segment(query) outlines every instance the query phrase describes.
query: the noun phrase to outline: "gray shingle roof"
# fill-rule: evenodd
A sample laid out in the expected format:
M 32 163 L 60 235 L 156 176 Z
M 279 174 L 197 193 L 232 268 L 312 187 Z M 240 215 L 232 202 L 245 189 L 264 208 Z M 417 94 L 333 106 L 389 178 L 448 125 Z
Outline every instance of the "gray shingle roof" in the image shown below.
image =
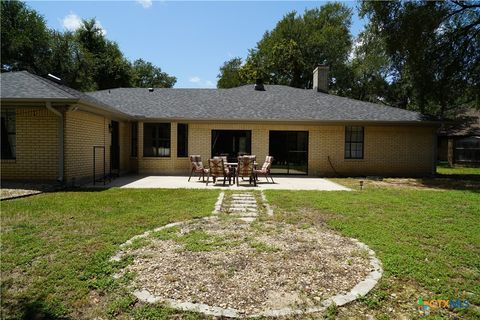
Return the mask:
M 60 84 L 30 73 L 26 71 L 19 71 L 17 72 L 8 72 L 0 74 L 0 99 L 36 100 L 49 101 L 49 100 L 58 101 L 66 101 L 81 102 L 112 112 L 120 112 L 115 108 L 106 104 L 90 95 Z
M 0 73 L 1 91 L 1 99 L 54 99 L 75 100 L 79 98 L 79 96 L 62 89 L 55 85 L 50 84 L 48 80 L 42 78 L 25 71 L 21 71 L 17 72 Z
M 417 123 L 428 119 L 419 113 L 313 91 L 277 85 L 265 85 L 266 91 L 255 91 L 252 84 L 230 89 L 169 89 L 157 88 L 152 92 L 145 88 L 122 88 L 92 92 L 86 94 L 24 71 L 4 73 L 0 74 L 2 99 L 55 100 L 68 100 L 86 103 L 107 111 L 123 113 L 130 116 L 157 119 L 264 121 L 365 121 Z
M 307 90 L 277 85 L 265 85 L 265 91 L 255 91 L 252 84 L 229 89 L 173 89 L 157 88 L 152 92 L 144 88 L 121 88 L 88 93 L 93 97 L 119 109 L 127 114 L 149 118 L 167 119 L 228 120 L 301 121 L 375 121 L 398 122 L 418 122 L 428 120 L 419 113 L 405 110 L 317 92 L 312 90 Z

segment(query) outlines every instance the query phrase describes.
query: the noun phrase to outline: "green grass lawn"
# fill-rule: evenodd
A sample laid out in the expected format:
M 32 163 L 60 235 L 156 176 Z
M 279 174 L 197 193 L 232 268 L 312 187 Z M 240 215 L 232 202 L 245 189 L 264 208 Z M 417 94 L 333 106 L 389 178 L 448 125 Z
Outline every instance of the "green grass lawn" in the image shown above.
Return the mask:
M 467 167 L 461 166 L 449 167 L 448 164 L 444 163 L 440 163 L 437 167 L 437 173 L 441 175 L 457 176 L 460 175 L 476 175 L 479 179 L 480 177 L 480 167 Z
M 121 302 L 113 301 L 112 306 L 103 300 L 111 299 L 119 284 L 111 277 L 115 267 L 107 260 L 118 249 L 118 245 L 135 235 L 170 222 L 210 215 L 219 191 L 131 189 L 100 190 L 48 193 L 27 198 L 1 202 L 2 247 L 1 266 L 1 296 L 2 318 L 36 319 L 35 315 L 45 318 L 93 318 L 98 310 L 104 308 L 104 313 Z
M 363 191 L 345 192 L 285 191 L 267 191 L 267 197 L 273 206 L 278 219 L 300 224 L 324 223 L 344 235 L 356 238 L 370 246 L 377 254 L 384 266 L 385 273 L 380 285 L 363 300 L 348 307 L 345 318 L 352 314 L 360 315 L 363 308 L 379 317 L 396 318 L 395 314 L 401 312 L 407 314 L 408 318 L 418 316 L 415 311 L 416 302 L 421 295 L 424 300 L 457 298 L 466 299 L 472 304 L 480 306 L 480 190 L 423 190 L 419 189 L 378 187 L 368 184 Z M 478 310 L 473 307 L 466 312 L 456 309 L 457 315 L 467 318 L 475 318 L 479 316 Z M 358 181 L 338 178 L 338 182 L 358 188 Z M 439 317 L 449 317 L 450 312 L 433 312 Z
M 200 319 L 201 315 L 170 310 L 159 305 L 145 305 L 136 302 L 125 288 L 125 279 L 115 279 L 111 276 L 124 261 L 116 264 L 109 262 L 110 256 L 118 250 L 118 246 L 133 236 L 171 222 L 210 215 L 219 191 L 197 190 L 111 189 L 107 190 L 75 190 L 71 192 L 48 193 L 21 199 L 1 202 L 1 318 L 28 319 L 91 319 L 95 317 L 129 319 Z M 417 298 L 466 298 L 472 305 L 480 306 L 480 194 L 477 189 L 457 190 L 465 174 L 478 182 L 479 172 L 441 172 L 456 181 L 453 189 L 448 189 L 448 179 L 442 178 L 441 190 L 376 186 L 367 182 L 364 191 L 342 192 L 292 191 L 267 191 L 267 196 L 275 211 L 274 219 L 301 224 L 322 223 L 346 236 L 357 238 L 371 247 L 384 264 L 385 274 L 378 286 L 364 298 L 345 307 L 331 310 L 330 314 L 342 318 L 358 319 L 370 313 L 379 319 L 396 319 L 399 313 L 409 318 L 419 317 L 415 310 Z M 454 315 L 472 319 L 479 315 L 473 306 L 468 311 L 436 312 L 433 319 Z M 338 183 L 357 188 L 358 182 L 352 179 L 336 179 Z

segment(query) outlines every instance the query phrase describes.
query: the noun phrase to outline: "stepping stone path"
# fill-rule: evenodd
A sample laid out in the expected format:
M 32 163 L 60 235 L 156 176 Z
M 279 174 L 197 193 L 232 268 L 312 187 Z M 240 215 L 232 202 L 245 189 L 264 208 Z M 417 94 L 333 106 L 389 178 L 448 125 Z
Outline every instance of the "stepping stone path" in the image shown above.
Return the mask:
M 132 293 L 141 301 L 149 303 L 165 302 L 175 309 L 198 312 L 202 313 L 209 316 L 233 318 L 258 317 L 280 317 L 291 316 L 295 317 L 310 313 L 319 313 L 327 312 L 327 308 L 333 304 L 339 307 L 351 302 L 362 296 L 366 295 L 369 291 L 373 289 L 381 277 L 383 272 L 381 263 L 376 257 L 374 252 L 366 245 L 355 239 L 349 239 L 360 248 L 368 252 L 368 256 L 370 264 L 370 271 L 364 279 L 360 281 L 347 293 L 341 292 L 336 295 L 327 298 L 309 307 L 300 307 L 293 305 L 281 305 L 277 307 L 272 306 L 260 312 L 246 315 L 244 310 L 237 309 L 226 307 L 224 303 L 218 306 L 169 298 L 156 295 L 144 288 L 136 288 Z M 273 212 L 268 202 L 264 193 L 256 194 L 252 192 L 238 192 L 233 194 L 221 192 L 215 205 L 212 215 L 213 216 L 202 218 L 206 220 L 213 219 L 218 221 L 218 215 L 222 212 L 247 222 L 253 222 L 261 212 L 273 217 Z M 132 244 L 134 240 L 149 237 L 152 231 L 157 232 L 167 228 L 184 225 L 192 221 L 183 221 L 169 224 L 157 228 L 151 231 L 147 231 L 142 234 L 135 236 L 120 246 L 120 251 L 110 259 L 113 261 L 120 261 L 124 255 L 129 251 L 125 248 Z M 120 274 L 114 277 L 120 277 Z
M 251 222 L 255 220 L 259 213 L 256 197 L 251 193 L 233 193 L 230 198 L 230 202 L 227 208 L 224 208 L 224 211 L 240 216 L 238 218 L 247 222 Z

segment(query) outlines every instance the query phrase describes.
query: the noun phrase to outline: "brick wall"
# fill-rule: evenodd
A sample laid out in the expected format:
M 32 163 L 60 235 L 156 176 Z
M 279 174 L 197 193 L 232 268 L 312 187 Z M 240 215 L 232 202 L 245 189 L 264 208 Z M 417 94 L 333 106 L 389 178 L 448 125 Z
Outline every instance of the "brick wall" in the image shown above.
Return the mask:
M 143 123 L 139 121 L 138 128 L 139 131 L 138 140 L 139 149 L 138 154 L 138 172 L 142 174 L 184 174 L 189 171 L 190 166 L 190 162 L 187 157 L 177 158 L 177 122 L 171 122 L 171 153 L 170 157 L 143 157 Z M 198 138 L 203 139 L 203 136 L 194 137 L 191 132 L 191 125 L 189 125 L 189 154 L 193 154 L 192 146 L 198 143 Z
M 261 163 L 269 151 L 269 130 L 284 130 L 309 131 L 309 143 L 308 170 L 310 176 L 331 176 L 335 174 L 328 160 L 329 156 L 335 170 L 340 174 L 350 176 L 361 175 L 414 176 L 429 175 L 432 171 L 435 144 L 434 140 L 435 128 L 431 127 L 397 126 L 365 126 L 364 153 L 364 159 L 358 160 L 352 160 L 344 159 L 345 125 L 304 125 L 282 124 L 258 124 L 246 123 L 230 124 L 217 122 L 207 123 L 191 122 L 189 126 L 189 154 L 200 154 L 205 162 L 211 155 L 211 129 L 252 130 L 252 152 Z M 139 123 L 139 147 L 138 172 L 144 174 L 185 174 L 189 172 L 190 165 L 187 158 L 176 158 L 176 133 L 177 123 L 171 123 L 171 156 L 167 158 L 149 158 L 143 157 L 143 123 Z
M 1 175 L 2 179 L 36 180 L 56 180 L 58 176 L 59 149 L 58 144 L 58 131 L 59 121 L 57 116 L 44 107 L 16 107 L 16 160 L 1 160 Z
M 108 175 L 110 168 L 110 157 L 111 135 L 109 128 L 112 119 L 107 117 L 78 110 L 66 112 L 65 117 L 65 174 L 67 183 L 71 183 L 73 177 L 76 183 L 91 182 L 93 173 L 93 146 L 101 146 L 105 147 L 105 170 Z M 120 166 L 120 173 L 130 172 L 129 145 L 129 131 L 130 125 L 126 122 L 119 122 Z M 95 161 L 96 177 L 100 178 L 103 174 L 103 166 L 104 158 L 102 149 L 97 149 Z
M 344 160 L 344 148 L 345 126 L 339 125 L 252 124 L 248 123 L 231 124 L 218 122 L 207 123 L 193 122 L 189 124 L 189 154 L 200 154 L 205 161 L 211 156 L 211 129 L 252 130 L 252 152 L 261 162 L 269 151 L 269 130 L 300 130 L 309 132 L 309 176 L 333 176 L 334 172 L 328 160 L 329 156 L 335 170 L 340 174 L 350 176 L 361 175 L 408 176 L 431 174 L 435 144 L 435 129 L 431 127 L 397 126 L 365 126 L 364 160 Z M 43 107 L 16 107 L 17 156 L 15 160 L 1 160 L 2 179 L 56 180 L 58 174 L 59 149 L 58 144 L 58 117 Z M 109 172 L 111 135 L 108 126 L 112 120 L 107 117 L 78 110 L 65 112 L 65 177 L 69 183 L 74 177 L 77 183 L 88 182 L 93 175 L 93 145 L 105 146 L 106 171 Z M 138 159 L 130 157 L 131 134 L 130 122 L 119 122 L 120 139 L 120 172 L 138 172 L 142 174 L 188 174 L 190 166 L 188 158 L 177 158 L 177 122 L 171 123 L 171 156 L 167 158 L 153 158 L 143 157 L 143 122 L 138 124 Z M 103 156 L 100 149 L 96 159 L 97 175 L 103 174 Z

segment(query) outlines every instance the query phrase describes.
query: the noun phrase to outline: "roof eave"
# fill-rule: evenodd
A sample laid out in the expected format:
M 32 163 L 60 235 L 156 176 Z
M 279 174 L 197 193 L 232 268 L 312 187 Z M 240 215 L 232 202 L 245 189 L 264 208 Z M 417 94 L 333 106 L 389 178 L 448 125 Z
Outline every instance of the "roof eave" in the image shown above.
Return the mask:
M 82 105 L 84 110 L 93 113 L 99 113 L 108 115 L 120 119 L 126 119 L 130 120 L 134 119 L 134 117 L 118 110 L 117 109 L 96 104 L 84 99 L 74 99 L 52 98 L 5 98 L 1 97 L 0 102 L 3 104 L 8 104 L 14 106 L 20 106 L 24 105 L 25 107 L 32 106 L 42 106 L 49 102 L 55 105 Z
M 126 119 L 131 120 L 135 118 L 133 116 L 118 110 L 118 109 L 111 107 L 104 106 L 92 103 L 90 101 L 83 99 L 79 99 L 78 102 L 79 103 L 92 108 L 97 109 L 106 113 L 110 115 L 112 115 L 122 119 Z
M 71 104 L 78 103 L 79 99 L 65 98 L 21 98 L 1 97 L 0 100 L 3 103 L 42 103 L 49 102 L 58 103 Z
M 397 121 L 375 120 L 323 120 L 301 119 L 262 119 L 258 120 L 246 119 L 240 119 L 200 118 L 164 118 L 140 116 L 134 116 L 135 120 L 149 122 L 157 121 L 172 122 L 220 122 L 233 123 L 237 122 L 248 123 L 286 123 L 309 124 L 344 124 L 348 123 L 355 124 L 384 125 L 409 125 L 416 126 L 420 125 L 435 126 L 439 126 L 442 124 L 438 121 L 423 120 L 409 121 Z

